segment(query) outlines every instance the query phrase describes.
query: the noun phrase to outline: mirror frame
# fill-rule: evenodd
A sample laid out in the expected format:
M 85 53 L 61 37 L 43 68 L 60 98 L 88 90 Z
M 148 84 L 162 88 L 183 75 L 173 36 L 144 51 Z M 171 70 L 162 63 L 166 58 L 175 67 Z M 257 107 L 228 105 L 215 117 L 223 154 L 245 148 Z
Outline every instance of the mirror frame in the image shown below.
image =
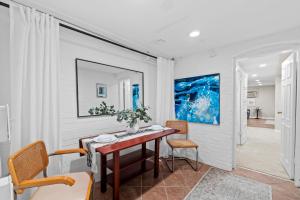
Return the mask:
M 78 61 L 83 61 L 92 63 L 97 64 L 99 64 L 110 67 L 121 69 L 134 72 L 141 73 L 142 77 L 142 100 L 141 102 L 144 106 L 144 72 L 139 71 L 126 68 L 122 67 L 115 66 L 98 62 L 88 60 L 79 58 L 75 58 L 75 67 L 76 85 L 76 92 L 77 114 L 77 118 L 81 118 L 96 117 L 104 117 L 106 116 L 84 115 L 80 115 L 79 110 L 79 96 L 78 79 Z

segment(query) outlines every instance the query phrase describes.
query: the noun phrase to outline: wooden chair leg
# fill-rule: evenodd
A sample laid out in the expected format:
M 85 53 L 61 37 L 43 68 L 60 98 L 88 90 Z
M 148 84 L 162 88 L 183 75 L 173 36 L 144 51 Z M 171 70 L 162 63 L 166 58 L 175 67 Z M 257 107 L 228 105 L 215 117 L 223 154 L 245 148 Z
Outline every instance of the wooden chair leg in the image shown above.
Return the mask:
M 94 200 L 94 194 L 95 186 L 95 182 L 93 178 L 93 181 L 91 190 L 90 199 L 89 197 L 90 200 Z
M 14 200 L 15 200 L 19 199 L 17 198 L 17 194 L 14 190 L 13 195 Z

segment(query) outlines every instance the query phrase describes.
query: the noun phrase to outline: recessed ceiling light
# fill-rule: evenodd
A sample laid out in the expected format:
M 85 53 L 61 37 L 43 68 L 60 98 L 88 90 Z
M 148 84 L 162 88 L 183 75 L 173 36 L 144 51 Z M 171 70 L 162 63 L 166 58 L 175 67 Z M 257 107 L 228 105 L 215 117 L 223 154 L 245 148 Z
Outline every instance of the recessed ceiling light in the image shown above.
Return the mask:
M 261 81 L 257 79 L 256 81 L 259 82 Z
M 189 35 L 190 37 L 195 38 L 193 37 L 198 37 L 200 35 L 200 31 L 199 30 L 195 30 L 189 33 Z
M 267 64 L 260 64 L 259 67 L 262 68 L 267 66 Z
M 257 74 L 252 74 L 252 77 L 257 77 Z

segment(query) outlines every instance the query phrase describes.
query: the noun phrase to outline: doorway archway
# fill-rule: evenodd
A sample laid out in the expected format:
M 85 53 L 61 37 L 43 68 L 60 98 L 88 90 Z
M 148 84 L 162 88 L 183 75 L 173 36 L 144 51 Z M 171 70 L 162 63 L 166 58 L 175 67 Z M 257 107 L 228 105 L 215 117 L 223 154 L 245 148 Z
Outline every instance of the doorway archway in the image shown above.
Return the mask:
M 283 42 L 279 43 L 275 43 L 264 45 L 249 49 L 239 53 L 233 57 L 233 62 L 234 84 L 234 110 L 233 131 L 234 129 L 233 138 L 233 168 L 236 168 L 236 150 L 237 132 L 236 123 L 239 122 L 237 114 L 237 104 L 236 99 L 238 83 L 236 81 L 237 72 L 236 71 L 236 63 L 241 60 L 254 58 L 259 56 L 271 54 L 286 51 L 295 52 L 297 59 L 297 76 L 300 77 L 300 67 L 299 60 L 300 60 L 299 56 L 300 42 Z M 299 110 L 300 104 L 300 100 L 298 97 L 296 104 L 297 106 L 295 126 L 295 146 L 294 150 L 295 154 L 294 155 L 295 159 L 294 168 L 295 175 L 294 177 L 296 186 L 300 186 L 300 131 L 299 133 L 300 128 L 299 124 L 300 124 L 300 109 Z M 299 98 L 300 90 L 300 81 L 298 80 L 296 84 L 297 86 L 297 93 Z

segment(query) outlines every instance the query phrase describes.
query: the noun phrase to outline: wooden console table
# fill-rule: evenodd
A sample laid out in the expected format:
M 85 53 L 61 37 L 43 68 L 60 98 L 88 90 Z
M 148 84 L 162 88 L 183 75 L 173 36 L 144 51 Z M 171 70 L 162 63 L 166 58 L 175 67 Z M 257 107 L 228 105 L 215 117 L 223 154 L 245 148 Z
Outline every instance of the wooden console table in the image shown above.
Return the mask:
M 169 129 L 165 130 L 151 134 L 142 136 L 108 145 L 97 148 L 95 151 L 101 153 L 101 192 L 106 192 L 107 188 L 107 183 L 112 186 L 113 190 L 113 200 L 120 200 L 120 184 L 134 177 L 154 168 L 154 176 L 156 179 L 159 175 L 159 146 L 161 138 L 179 132 L 175 129 Z M 120 156 L 120 151 L 141 144 L 142 148 L 136 151 Z M 146 143 L 155 140 L 155 150 L 153 151 L 146 148 Z M 107 155 L 113 153 L 113 159 L 107 161 Z M 114 172 L 108 175 L 107 174 L 107 168 Z M 154 156 L 154 162 L 146 159 Z M 82 146 L 81 138 L 80 142 L 80 146 Z

